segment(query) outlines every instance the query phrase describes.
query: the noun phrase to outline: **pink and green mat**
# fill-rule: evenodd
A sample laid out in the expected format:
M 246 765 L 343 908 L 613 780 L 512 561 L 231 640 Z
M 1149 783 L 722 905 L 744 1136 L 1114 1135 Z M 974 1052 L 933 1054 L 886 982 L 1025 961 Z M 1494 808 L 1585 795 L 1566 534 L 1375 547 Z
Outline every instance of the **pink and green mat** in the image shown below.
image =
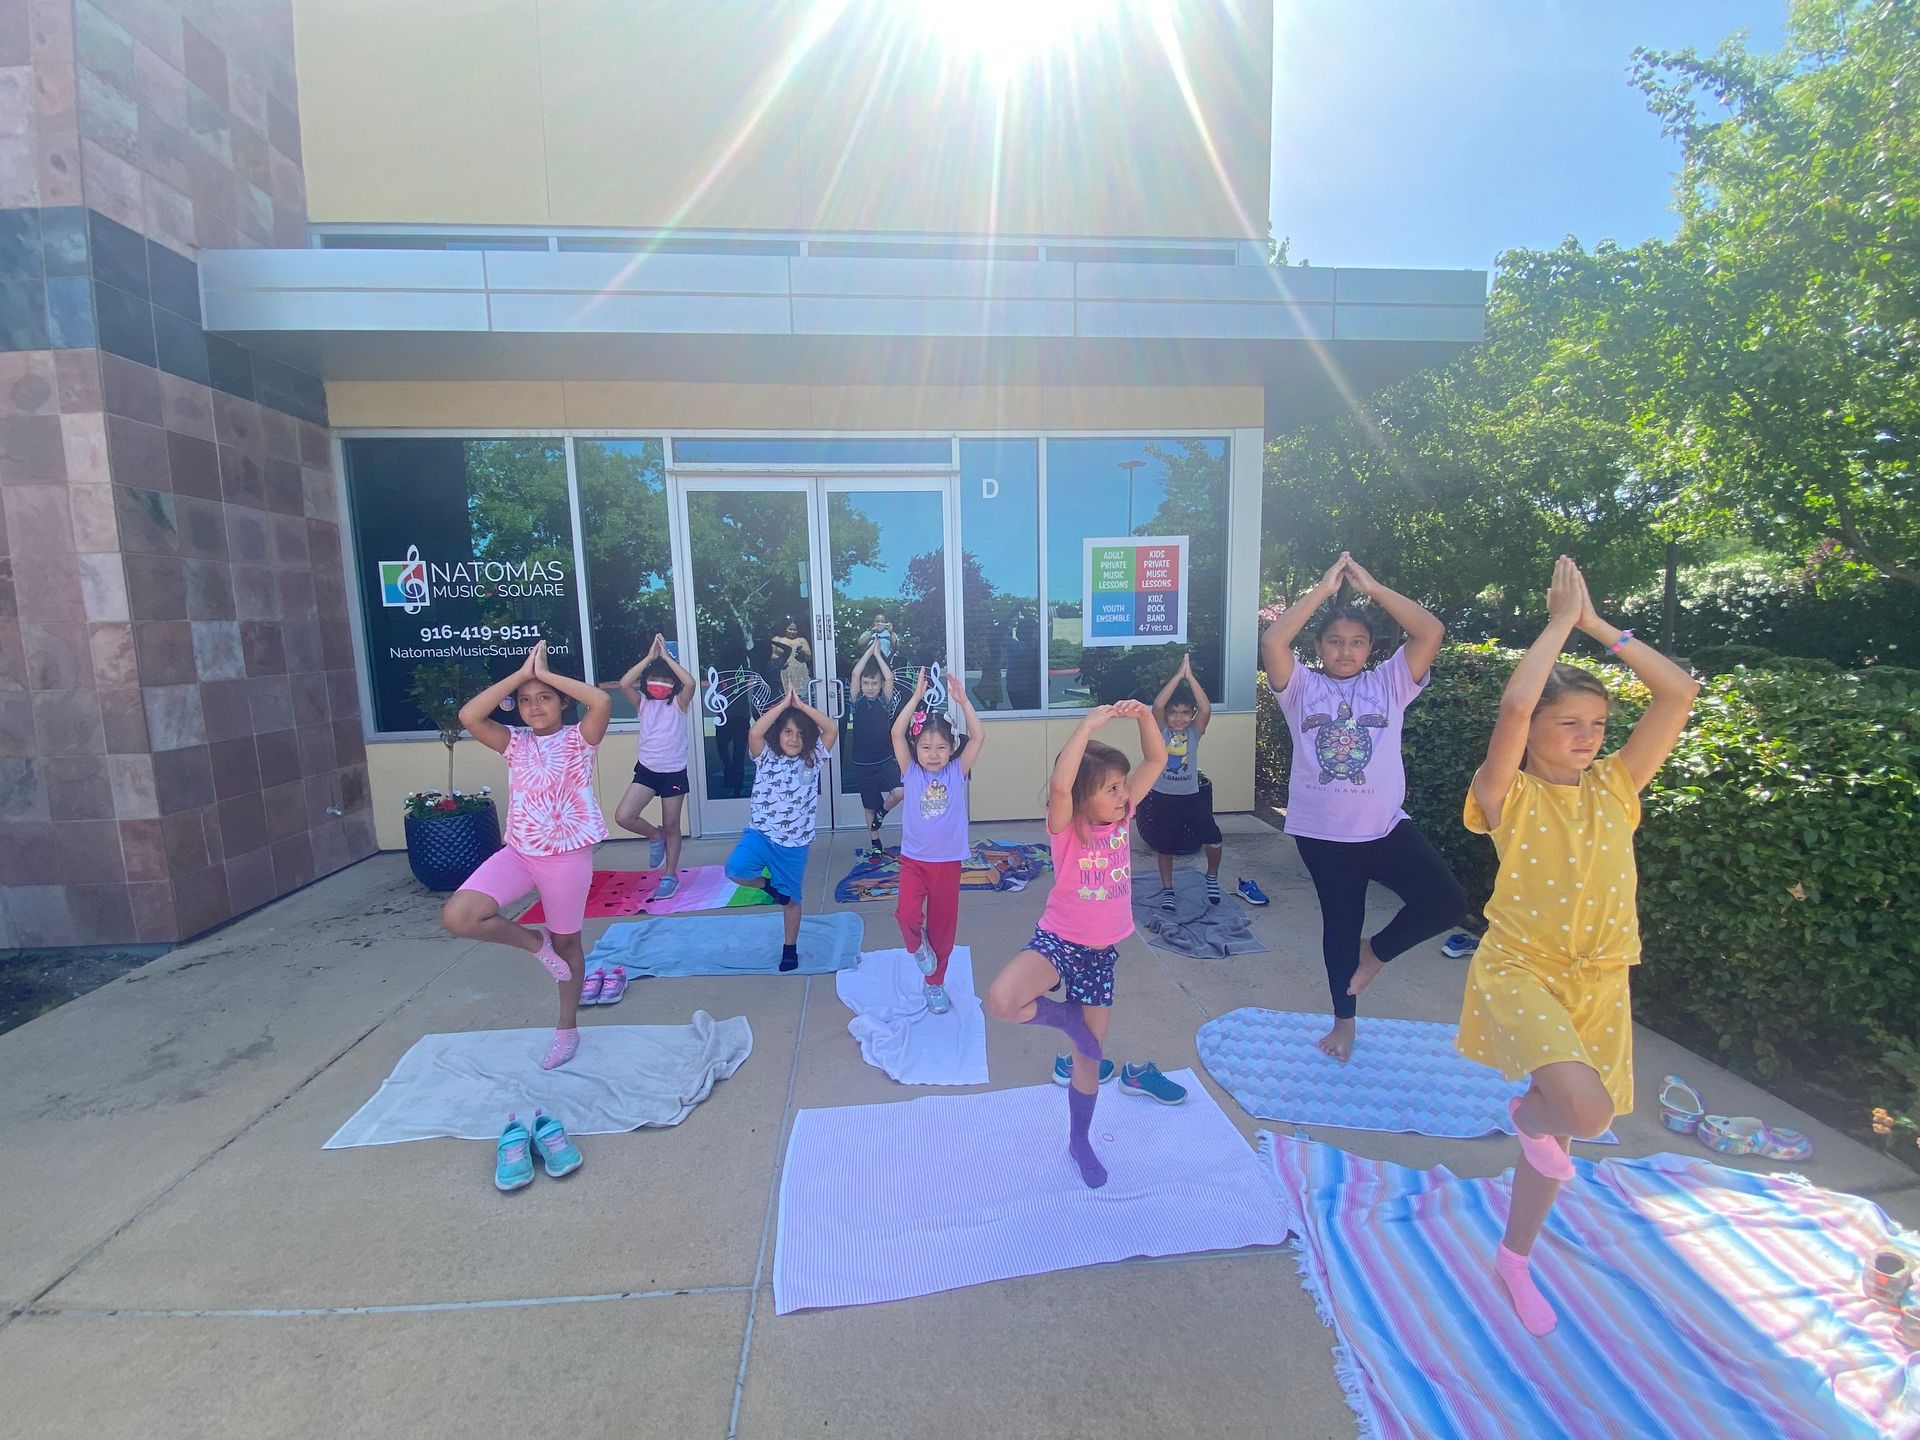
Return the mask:
M 1538 1341 L 1523 1331 L 1491 1269 L 1507 1210 L 1507 1178 L 1475 1180 L 1363 1159 L 1330 1146 L 1266 1133 L 1261 1136 L 1262 1159 L 1292 1212 L 1303 1282 L 1335 1336 L 1334 1359 L 1367 1440 L 1557 1436 L 1586 1440 L 1663 1436 L 1699 1440 L 1920 1435 L 1920 1363 L 1894 1337 L 1895 1314 L 1861 1294 L 1861 1263 L 1895 1233 L 1889 1217 L 1870 1201 L 1825 1191 L 1797 1177 L 1746 1173 L 1678 1154 L 1596 1164 L 1579 1160 L 1534 1255 L 1534 1278 L 1559 1315 L 1558 1329 Z
M 678 872 L 680 884 L 674 895 L 663 899 L 655 894 L 666 871 L 595 871 L 588 896 L 585 918 L 609 918 L 644 914 L 664 915 L 695 911 L 768 905 L 764 892 L 756 888 L 738 886 L 726 877 L 722 866 L 684 867 Z M 543 904 L 538 899 L 517 918 L 521 923 L 536 924 L 544 920 Z
M 1051 870 L 1050 850 L 1044 845 L 988 840 L 973 843 L 969 857 L 962 862 L 961 886 L 963 894 L 1017 892 Z M 891 846 L 880 856 L 860 859 L 836 887 L 834 898 L 838 904 L 897 899 L 899 887 L 899 849 Z

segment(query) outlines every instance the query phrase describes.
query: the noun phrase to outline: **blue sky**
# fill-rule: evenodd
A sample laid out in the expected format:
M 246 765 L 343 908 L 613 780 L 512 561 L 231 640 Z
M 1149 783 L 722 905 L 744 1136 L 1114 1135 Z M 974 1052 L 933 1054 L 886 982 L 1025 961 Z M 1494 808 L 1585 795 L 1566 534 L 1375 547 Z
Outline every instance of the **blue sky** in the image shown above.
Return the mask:
M 1277 0 L 1272 208 L 1273 234 L 1292 238 L 1291 258 L 1323 265 L 1491 269 L 1498 252 L 1513 246 L 1548 248 L 1572 233 L 1589 246 L 1608 237 L 1626 243 L 1672 234 L 1671 179 L 1679 155 L 1626 77 L 1633 48 L 1712 50 L 1725 36 L 1745 29 L 1751 49 L 1776 50 L 1783 39 L 1785 0 Z

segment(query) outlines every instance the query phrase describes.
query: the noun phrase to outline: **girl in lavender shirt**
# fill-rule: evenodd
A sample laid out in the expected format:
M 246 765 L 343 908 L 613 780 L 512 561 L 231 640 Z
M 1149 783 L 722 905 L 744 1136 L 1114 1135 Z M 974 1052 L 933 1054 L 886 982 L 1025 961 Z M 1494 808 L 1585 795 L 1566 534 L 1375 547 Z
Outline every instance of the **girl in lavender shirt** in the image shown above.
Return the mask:
M 906 948 L 915 952 L 929 1012 L 944 1015 L 951 1007 L 943 985 L 957 932 L 962 863 L 969 855 L 969 779 L 985 741 L 984 727 L 966 695 L 958 668 L 947 673 L 946 685 L 965 718 L 966 736 L 957 741 L 946 714 L 921 706 L 928 686 L 928 672 L 921 668 L 913 695 L 891 726 L 892 751 L 903 781 L 899 893 L 895 916 Z
M 1380 584 L 1345 551 L 1316 585 L 1279 616 L 1261 635 L 1262 661 L 1291 736 L 1293 751 L 1285 829 L 1294 839 L 1319 896 L 1323 922 L 1323 952 L 1335 1022 L 1319 1043 L 1322 1050 L 1343 1063 L 1352 1056 L 1358 997 L 1393 958 L 1463 918 L 1466 896 L 1445 862 L 1402 808 L 1406 785 L 1400 746 L 1405 708 L 1424 690 L 1445 629 L 1423 606 Z M 1322 668 L 1313 670 L 1296 663 L 1291 644 L 1314 613 L 1346 584 L 1373 604 L 1366 611 L 1337 604 L 1321 625 L 1314 644 Z M 1400 912 L 1372 938 L 1363 938 L 1367 886 L 1377 880 L 1403 900 Z M 1379 666 L 1368 666 L 1374 639 L 1369 612 L 1376 606 L 1407 631 L 1407 642 Z

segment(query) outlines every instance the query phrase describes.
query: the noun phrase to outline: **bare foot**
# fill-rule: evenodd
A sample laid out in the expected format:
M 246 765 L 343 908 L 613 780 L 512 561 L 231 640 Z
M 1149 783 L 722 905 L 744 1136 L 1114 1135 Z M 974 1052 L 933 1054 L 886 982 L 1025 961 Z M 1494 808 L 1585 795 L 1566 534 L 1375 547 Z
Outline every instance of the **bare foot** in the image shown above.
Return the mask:
M 1350 1061 L 1355 1037 L 1356 1023 L 1353 1018 L 1335 1020 L 1332 1028 L 1317 1042 L 1320 1050 L 1343 1063 Z
M 1369 940 L 1362 939 L 1359 962 L 1347 992 L 1351 996 L 1360 996 L 1382 971 L 1385 963 L 1377 957 Z

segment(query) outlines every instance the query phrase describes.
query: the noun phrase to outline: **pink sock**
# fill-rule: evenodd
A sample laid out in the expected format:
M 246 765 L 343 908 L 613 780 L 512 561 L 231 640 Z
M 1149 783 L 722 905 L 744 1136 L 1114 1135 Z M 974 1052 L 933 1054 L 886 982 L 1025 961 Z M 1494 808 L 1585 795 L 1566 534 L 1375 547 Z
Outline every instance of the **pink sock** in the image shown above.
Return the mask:
M 1557 1318 L 1551 1305 L 1538 1289 L 1531 1275 L 1529 1258 L 1511 1251 L 1504 1243 L 1498 1248 L 1495 1264 L 1496 1273 L 1507 1290 L 1519 1319 L 1530 1334 L 1537 1337 L 1545 1336 L 1556 1328 Z
M 550 933 L 543 930 L 541 934 L 542 944 L 535 957 L 557 981 L 566 982 L 571 979 L 571 971 L 566 961 L 559 956 L 553 947 Z
M 551 1070 L 564 1065 L 576 1055 L 580 1042 L 580 1032 L 576 1029 L 556 1029 L 548 1050 L 540 1063 L 542 1070 Z
M 1537 1172 L 1547 1178 L 1563 1182 L 1573 1178 L 1575 1172 L 1570 1157 L 1551 1136 L 1531 1136 L 1521 1126 L 1516 1115 L 1523 1097 L 1516 1097 L 1509 1103 L 1509 1113 L 1526 1162 Z

